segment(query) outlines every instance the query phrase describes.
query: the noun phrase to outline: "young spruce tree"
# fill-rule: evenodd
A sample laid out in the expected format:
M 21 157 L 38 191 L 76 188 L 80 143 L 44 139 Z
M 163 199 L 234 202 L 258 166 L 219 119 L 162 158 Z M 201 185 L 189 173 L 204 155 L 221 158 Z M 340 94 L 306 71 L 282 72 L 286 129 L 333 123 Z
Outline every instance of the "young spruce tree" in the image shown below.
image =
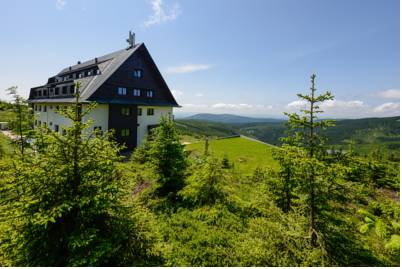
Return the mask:
M 93 109 L 96 104 L 91 104 L 83 108 L 79 101 L 79 84 L 77 84 L 76 102 L 58 113 L 70 120 L 71 126 L 65 128 L 63 135 L 44 128 L 39 129 L 32 151 L 26 152 L 26 158 L 15 160 L 9 171 L 3 174 L 0 189 L 8 200 L 1 204 L 2 213 L 0 217 L 3 228 L 0 237 L 0 257 L 4 265 L 23 266 L 136 266 L 153 265 L 157 260 L 152 245 L 148 228 L 143 222 L 143 212 L 131 202 L 129 191 L 125 189 L 125 184 L 115 164 L 119 159 L 118 153 L 120 148 L 113 142 L 109 134 L 94 133 L 88 129 L 92 121 L 84 122 L 83 117 Z
M 288 124 L 291 130 L 290 135 L 284 140 L 286 148 L 289 146 L 298 149 L 294 161 L 297 161 L 297 167 L 302 192 L 307 195 L 308 201 L 309 231 L 312 245 L 317 245 L 317 227 L 316 222 L 318 206 L 320 199 L 320 190 L 318 182 L 326 179 L 323 177 L 325 165 L 321 162 L 326 153 L 326 137 L 322 135 L 320 131 L 335 124 L 330 120 L 319 120 L 318 115 L 323 112 L 318 105 L 325 101 L 334 99 L 334 96 L 328 91 L 320 95 L 316 94 L 315 82 L 316 74 L 311 75 L 311 85 L 309 94 L 296 94 L 306 105 L 306 109 L 301 109 L 301 114 L 293 113 L 284 113 L 289 117 Z
M 158 127 L 152 130 L 152 132 L 148 137 L 146 143 L 136 151 L 133 157 L 134 161 L 141 163 L 147 163 L 153 166 L 158 177 L 157 182 L 156 194 L 161 197 L 167 197 L 173 201 L 177 198 L 177 192 L 183 188 L 188 162 L 183 146 L 180 141 L 180 137 L 175 127 L 173 119 L 170 117 L 162 117 Z
M 18 144 L 19 153 L 23 156 L 25 151 L 26 145 L 26 138 L 30 135 L 30 131 L 32 126 L 32 117 L 28 107 L 27 100 L 25 99 L 17 93 L 17 88 L 18 87 L 14 86 L 7 89 L 8 94 L 12 96 L 13 100 L 13 110 L 15 114 L 15 119 L 10 122 L 10 125 L 13 131 L 17 133 L 19 138 L 17 142 Z

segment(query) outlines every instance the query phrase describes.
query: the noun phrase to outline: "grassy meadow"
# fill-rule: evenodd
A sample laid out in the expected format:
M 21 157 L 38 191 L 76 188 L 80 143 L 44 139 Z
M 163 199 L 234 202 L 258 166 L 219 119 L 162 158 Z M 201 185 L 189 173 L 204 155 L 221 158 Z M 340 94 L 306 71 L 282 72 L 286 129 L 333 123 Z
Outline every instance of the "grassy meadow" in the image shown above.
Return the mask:
M 279 167 L 277 162 L 273 158 L 273 149 L 276 147 L 241 137 L 237 137 L 235 138 L 219 139 L 209 140 L 209 153 L 218 157 L 227 157 L 230 163 L 233 164 L 235 169 L 242 173 L 252 173 L 257 167 L 277 169 Z M 190 151 L 193 156 L 203 155 L 205 144 L 204 140 L 199 142 L 191 143 L 186 145 L 186 150 Z

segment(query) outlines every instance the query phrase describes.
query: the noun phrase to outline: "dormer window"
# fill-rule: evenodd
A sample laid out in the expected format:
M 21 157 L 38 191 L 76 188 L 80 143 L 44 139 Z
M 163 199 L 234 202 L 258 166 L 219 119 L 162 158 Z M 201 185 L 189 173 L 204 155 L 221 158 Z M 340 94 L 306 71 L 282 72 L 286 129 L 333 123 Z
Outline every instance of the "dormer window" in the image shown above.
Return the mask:
M 118 95 L 126 95 L 127 93 L 127 89 L 122 87 L 118 87 Z
M 135 69 L 133 73 L 133 76 L 136 78 L 141 78 L 143 77 L 143 73 L 141 69 Z
M 147 90 L 146 96 L 149 98 L 155 97 L 154 96 L 153 90 Z
M 96 70 L 96 75 L 100 75 L 100 73 L 101 73 L 99 69 Z
M 81 78 L 83 77 L 83 73 L 79 73 L 78 77 Z
M 134 89 L 133 91 L 133 95 L 136 96 L 141 96 L 141 90 L 139 89 Z

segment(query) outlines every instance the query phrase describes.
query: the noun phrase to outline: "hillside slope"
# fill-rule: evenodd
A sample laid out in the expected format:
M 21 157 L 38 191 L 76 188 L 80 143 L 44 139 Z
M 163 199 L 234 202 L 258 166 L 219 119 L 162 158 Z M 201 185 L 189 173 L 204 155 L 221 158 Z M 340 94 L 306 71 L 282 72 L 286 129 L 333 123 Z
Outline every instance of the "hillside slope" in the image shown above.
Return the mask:
M 186 118 L 184 119 L 195 120 L 200 120 L 204 121 L 217 122 L 230 124 L 237 123 L 246 123 L 265 122 L 282 122 L 283 120 L 271 118 L 258 118 L 242 116 L 230 114 L 215 114 L 205 113 L 201 113 Z
M 275 169 L 278 168 L 278 163 L 273 158 L 272 154 L 275 147 L 260 142 L 254 141 L 241 137 L 235 138 L 219 139 L 209 140 L 209 148 L 208 152 L 218 157 L 226 157 L 230 163 L 234 165 L 234 168 L 243 173 L 252 173 L 257 167 L 264 168 L 262 167 Z M 205 145 L 203 141 L 187 145 L 186 146 L 186 150 L 190 151 L 192 155 L 202 155 L 204 152 Z

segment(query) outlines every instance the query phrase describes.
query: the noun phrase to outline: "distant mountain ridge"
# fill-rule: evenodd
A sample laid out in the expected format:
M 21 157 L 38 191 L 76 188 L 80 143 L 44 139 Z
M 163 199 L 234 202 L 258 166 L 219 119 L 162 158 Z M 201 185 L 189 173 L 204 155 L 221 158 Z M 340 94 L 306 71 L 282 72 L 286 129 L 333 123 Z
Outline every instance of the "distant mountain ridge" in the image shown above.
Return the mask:
M 259 118 L 242 116 L 230 114 L 217 114 L 205 113 L 202 113 L 194 115 L 185 118 L 185 119 L 192 120 L 198 120 L 214 122 L 233 124 L 240 123 L 238 124 L 249 123 L 274 123 L 283 122 L 284 120 L 272 118 Z

